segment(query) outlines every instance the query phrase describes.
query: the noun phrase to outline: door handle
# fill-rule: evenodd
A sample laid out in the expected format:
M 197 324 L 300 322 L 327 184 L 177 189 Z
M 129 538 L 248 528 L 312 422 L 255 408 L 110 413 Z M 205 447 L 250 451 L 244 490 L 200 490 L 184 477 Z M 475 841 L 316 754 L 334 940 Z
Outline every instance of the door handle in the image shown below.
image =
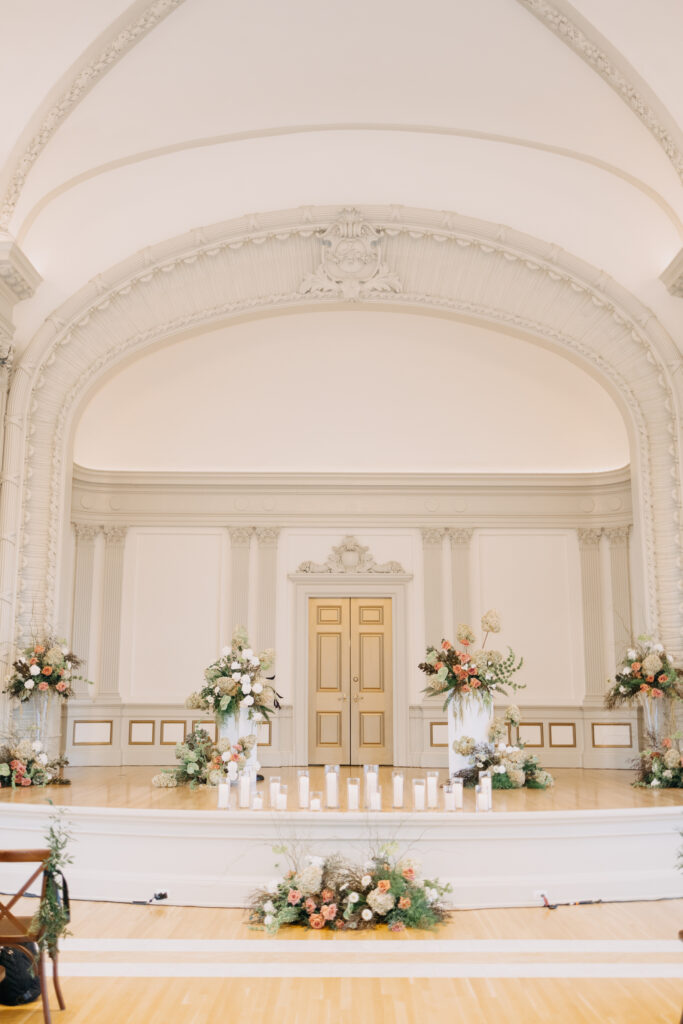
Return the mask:
M 358 702 L 363 700 L 364 699 L 362 695 L 358 695 L 358 694 L 353 697 L 353 701 L 357 703 Z
M 338 697 L 338 701 L 345 701 L 348 699 L 346 694 L 342 694 L 342 695 Z

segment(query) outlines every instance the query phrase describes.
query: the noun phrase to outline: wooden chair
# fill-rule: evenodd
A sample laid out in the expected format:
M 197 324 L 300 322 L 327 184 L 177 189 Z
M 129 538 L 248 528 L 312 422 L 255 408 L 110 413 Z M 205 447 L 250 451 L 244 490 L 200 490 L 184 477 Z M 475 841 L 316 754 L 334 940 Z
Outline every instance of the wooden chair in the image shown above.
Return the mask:
M 0 850 L 0 863 L 39 863 L 37 867 L 16 894 L 6 902 L 0 899 L 0 946 L 22 946 L 26 943 L 40 941 L 41 931 L 31 931 L 32 916 L 23 916 L 13 913 L 13 908 L 42 874 L 42 882 L 40 898 L 44 898 L 48 881 L 45 871 L 45 866 L 50 856 L 50 849 L 34 849 L 32 850 Z M 47 990 L 47 979 L 45 967 L 45 953 L 41 950 L 38 959 L 38 972 L 40 980 L 43 1012 L 45 1024 L 51 1024 L 51 1018 Z M 50 954 L 53 962 L 53 982 L 60 1009 L 65 1010 L 65 1004 L 58 979 L 58 955 L 56 949 L 54 955 Z M 34 962 L 33 958 L 28 950 L 23 947 L 22 952 Z

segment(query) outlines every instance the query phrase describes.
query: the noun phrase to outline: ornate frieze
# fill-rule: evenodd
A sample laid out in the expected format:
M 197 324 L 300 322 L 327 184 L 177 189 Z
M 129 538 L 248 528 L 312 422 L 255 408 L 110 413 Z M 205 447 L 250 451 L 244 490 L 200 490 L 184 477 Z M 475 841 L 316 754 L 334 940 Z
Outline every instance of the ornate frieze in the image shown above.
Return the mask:
M 422 540 L 425 546 L 430 545 L 440 545 L 446 532 L 445 528 L 425 527 L 421 529 Z
M 602 528 L 579 528 L 577 531 L 579 542 L 582 547 L 594 547 L 598 545 L 603 532 Z
M 302 573 L 368 574 L 405 575 L 405 570 L 398 561 L 391 561 L 377 564 L 368 547 L 361 544 L 354 536 L 346 535 L 339 546 L 333 547 L 330 554 L 324 563 L 317 563 L 313 561 L 304 561 L 298 567 L 297 572 Z
M 250 545 L 251 537 L 253 533 L 253 527 L 228 527 L 232 546 L 235 547 L 247 547 Z
M 312 274 L 307 274 L 300 286 L 301 294 L 324 295 L 339 295 L 346 299 L 365 298 L 373 294 L 401 291 L 401 285 L 397 276 L 382 262 L 380 235 L 378 230 L 366 222 L 357 209 L 344 209 L 339 216 L 321 235 L 322 260 L 317 270 Z

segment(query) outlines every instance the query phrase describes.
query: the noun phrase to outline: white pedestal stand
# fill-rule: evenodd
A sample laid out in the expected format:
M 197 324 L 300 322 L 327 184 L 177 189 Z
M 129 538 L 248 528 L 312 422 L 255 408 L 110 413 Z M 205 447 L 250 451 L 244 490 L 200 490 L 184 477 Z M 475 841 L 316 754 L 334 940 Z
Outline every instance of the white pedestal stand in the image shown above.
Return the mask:
M 229 715 L 222 717 L 218 723 L 218 738 L 228 738 L 232 746 L 241 739 L 251 735 L 257 736 L 257 722 L 249 717 L 247 708 L 240 708 L 238 716 Z M 258 760 L 257 753 L 257 744 L 255 743 L 247 762 L 247 767 L 255 766 Z
M 453 742 L 466 736 L 474 739 L 476 743 L 489 742 L 489 731 L 493 715 L 492 709 L 486 707 L 478 697 L 469 697 L 459 701 L 454 699 L 448 706 L 448 740 L 449 774 L 452 778 L 455 773 L 471 766 L 471 757 L 457 754 L 453 749 Z

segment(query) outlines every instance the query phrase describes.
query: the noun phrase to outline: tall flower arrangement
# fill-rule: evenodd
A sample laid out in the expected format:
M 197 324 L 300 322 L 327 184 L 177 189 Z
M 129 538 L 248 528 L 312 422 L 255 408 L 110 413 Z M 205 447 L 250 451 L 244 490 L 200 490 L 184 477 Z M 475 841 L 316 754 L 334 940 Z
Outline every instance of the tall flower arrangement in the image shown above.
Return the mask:
M 81 665 L 81 661 L 64 642 L 53 636 L 49 636 L 26 647 L 13 664 L 13 671 L 7 679 L 4 692 L 24 703 L 42 693 L 52 693 L 65 701 L 74 694 L 72 683 L 74 679 L 84 679 L 72 671 Z
M 615 680 L 605 697 L 605 706 L 609 709 L 639 701 L 643 708 L 645 716 L 645 730 L 650 741 L 656 746 L 661 736 L 663 714 L 660 710 L 667 699 L 672 701 L 683 700 L 683 671 L 677 668 L 661 643 L 656 642 L 651 636 L 643 634 L 627 652 L 615 676 Z
M 250 718 L 257 716 L 267 720 L 280 708 L 279 695 L 264 675 L 273 666 L 274 652 L 270 649 L 257 655 L 249 645 L 247 634 L 243 627 L 236 627 L 233 634 L 231 646 L 223 648 L 220 657 L 205 670 L 205 682 L 200 690 L 190 695 L 186 702 L 187 708 L 204 710 L 221 718 L 229 716 L 238 716 L 241 709 L 247 709 Z
M 509 647 L 507 656 L 494 649 L 485 649 L 489 636 L 501 632 L 500 616 L 493 608 L 482 616 L 481 627 L 484 637 L 480 648 L 475 648 L 476 637 L 470 626 L 461 623 L 456 629 L 456 639 L 460 649 L 444 638 L 440 648 L 428 647 L 424 662 L 419 665 L 420 670 L 427 676 L 429 681 L 423 692 L 430 696 L 439 695 L 444 696 L 444 711 L 452 701 L 459 702 L 472 699 L 480 701 L 487 707 L 491 707 L 497 694 L 506 694 L 508 689 L 520 689 L 525 685 L 515 681 L 513 677 L 523 665 L 523 658 L 518 659 Z

